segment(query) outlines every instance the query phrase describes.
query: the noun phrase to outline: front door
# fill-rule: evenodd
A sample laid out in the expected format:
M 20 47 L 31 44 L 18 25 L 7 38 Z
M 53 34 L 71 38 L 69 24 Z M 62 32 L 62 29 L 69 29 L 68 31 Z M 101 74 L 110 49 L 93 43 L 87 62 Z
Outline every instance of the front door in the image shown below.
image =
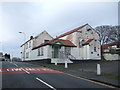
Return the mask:
M 54 58 L 58 58 L 59 56 L 59 51 L 60 47 L 58 46 L 54 46 Z

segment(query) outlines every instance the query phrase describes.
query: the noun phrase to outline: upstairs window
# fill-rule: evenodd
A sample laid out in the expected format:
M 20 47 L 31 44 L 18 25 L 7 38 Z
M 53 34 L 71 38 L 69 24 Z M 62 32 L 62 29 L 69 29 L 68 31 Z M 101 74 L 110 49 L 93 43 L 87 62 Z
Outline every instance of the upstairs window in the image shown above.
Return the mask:
M 28 49 L 28 43 L 26 43 L 25 47 L 26 45 L 26 49 Z
M 82 33 L 82 31 L 78 31 L 81 33 Z
M 88 31 L 92 30 L 90 29 L 90 28 L 86 30 Z
M 97 52 L 96 47 L 94 47 L 94 52 Z
M 75 31 L 81 33 L 83 32 L 81 31 Z
M 79 45 L 82 46 L 84 42 L 84 39 L 79 39 Z
M 29 43 L 29 49 L 31 46 L 31 40 Z
M 44 40 L 44 42 L 48 42 L 50 40 Z

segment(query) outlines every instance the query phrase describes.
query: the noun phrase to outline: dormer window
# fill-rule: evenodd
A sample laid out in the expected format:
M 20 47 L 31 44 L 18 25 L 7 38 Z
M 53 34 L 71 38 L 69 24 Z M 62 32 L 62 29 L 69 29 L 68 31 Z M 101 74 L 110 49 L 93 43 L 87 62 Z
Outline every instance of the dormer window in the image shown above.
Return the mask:
M 81 33 L 83 32 L 81 31 L 75 31 Z
M 90 29 L 90 28 L 86 30 L 88 31 L 92 30 Z
M 81 33 L 82 33 L 82 31 L 78 31 Z
M 94 52 L 97 52 L 96 47 L 94 47 Z
M 44 40 L 44 42 L 48 42 L 50 40 Z

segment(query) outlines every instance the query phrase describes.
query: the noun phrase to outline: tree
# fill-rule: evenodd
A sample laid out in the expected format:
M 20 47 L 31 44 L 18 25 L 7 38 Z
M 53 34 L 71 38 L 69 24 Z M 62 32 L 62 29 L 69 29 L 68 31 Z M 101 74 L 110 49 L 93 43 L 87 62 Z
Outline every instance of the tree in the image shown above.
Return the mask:
M 111 34 L 110 40 L 111 39 L 113 41 L 120 41 L 120 25 L 118 26 L 113 26 L 111 32 L 112 33 L 114 34 Z
M 97 26 L 95 29 L 97 33 L 98 33 L 100 38 L 99 39 L 101 43 L 101 45 L 106 44 L 117 41 L 120 41 L 120 25 L 118 26 L 117 26 L 103 25 L 101 26 Z
M 5 56 L 5 59 L 10 59 L 10 54 L 5 53 L 7 54 L 3 55 Z
M 13 57 L 12 60 L 13 61 L 21 61 L 21 59 L 17 57 Z

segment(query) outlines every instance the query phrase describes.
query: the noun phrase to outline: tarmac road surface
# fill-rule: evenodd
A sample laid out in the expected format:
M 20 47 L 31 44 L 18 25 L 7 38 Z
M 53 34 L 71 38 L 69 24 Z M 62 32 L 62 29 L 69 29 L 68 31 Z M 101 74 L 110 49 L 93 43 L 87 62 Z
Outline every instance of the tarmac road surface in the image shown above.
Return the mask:
M 2 75 L 2 86 L 3 90 L 5 89 L 3 88 L 44 88 L 56 90 L 59 88 L 73 88 L 71 89 L 80 88 L 106 88 L 111 89 L 109 88 L 114 88 L 114 87 L 100 83 L 95 82 L 79 77 L 66 73 L 55 70 L 45 67 L 32 64 L 24 62 L 13 62 L 3 61 L 2 63 L 2 67 L 0 67 L 0 72 Z

